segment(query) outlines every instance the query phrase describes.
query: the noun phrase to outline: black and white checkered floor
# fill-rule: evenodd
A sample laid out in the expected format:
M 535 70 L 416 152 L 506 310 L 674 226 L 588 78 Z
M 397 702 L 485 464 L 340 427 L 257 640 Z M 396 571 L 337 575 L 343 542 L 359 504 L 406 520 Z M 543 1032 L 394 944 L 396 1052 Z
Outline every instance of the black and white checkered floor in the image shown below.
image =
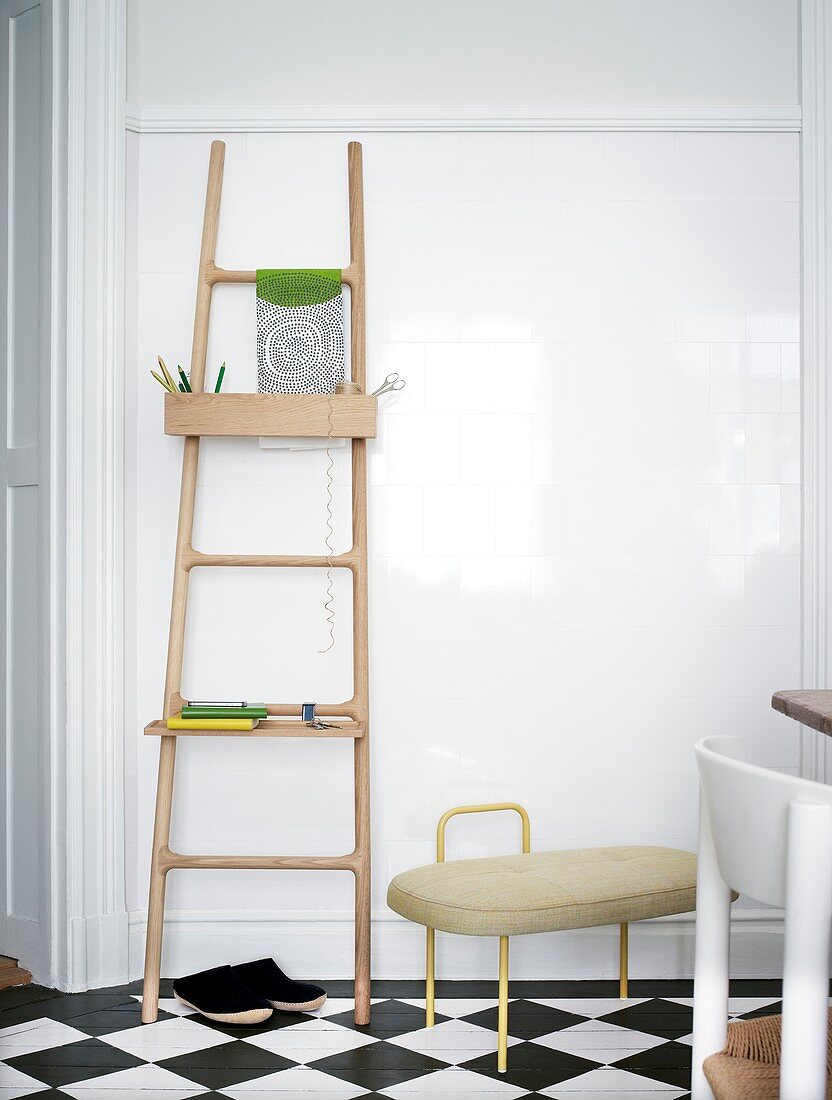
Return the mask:
M 543 1097 L 590 1100 L 671 1100 L 688 1095 L 691 1021 L 690 982 L 633 982 L 629 1001 L 617 1000 L 612 982 L 512 982 L 508 1073 L 496 1072 L 497 1021 L 493 982 L 438 982 L 436 1027 L 426 1031 L 418 982 L 376 982 L 371 1026 L 355 1028 L 348 983 L 329 982 L 330 998 L 317 1014 L 276 1014 L 263 1026 L 244 1029 L 213 1024 L 173 1001 L 169 982 L 164 984 L 158 1023 L 141 1026 L 138 985 L 67 995 L 33 985 L 0 992 L 0 1100 L 32 1096 L 94 1100 L 180 1100 L 215 1097 L 249 1100 L 268 1097 L 386 1097 L 390 1100 Z M 777 982 L 741 981 L 732 986 L 731 1014 L 749 1016 L 779 1010 Z

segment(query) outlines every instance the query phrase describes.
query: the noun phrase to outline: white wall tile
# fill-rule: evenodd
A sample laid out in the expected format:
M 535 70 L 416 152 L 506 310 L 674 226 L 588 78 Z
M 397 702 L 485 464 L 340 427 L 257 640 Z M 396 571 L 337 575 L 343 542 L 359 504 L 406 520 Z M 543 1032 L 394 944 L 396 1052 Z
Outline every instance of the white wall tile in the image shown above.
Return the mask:
M 800 412 L 801 406 L 800 370 L 801 366 L 800 353 L 800 346 L 796 343 L 786 343 L 781 346 L 781 407 L 783 412 Z
M 712 407 L 715 412 L 730 413 L 752 413 L 779 412 L 781 407 L 781 346 L 774 344 L 724 343 L 714 345 L 711 349 L 711 387 Z
M 761 273 L 748 276 L 747 303 L 747 339 L 753 341 L 768 341 L 797 343 L 799 339 L 799 280 L 797 275 Z
M 368 381 L 374 386 L 393 370 L 408 379 L 404 391 L 380 403 L 379 436 L 369 443 L 375 904 L 383 909 L 386 874 L 429 860 L 435 819 L 450 804 L 518 798 L 533 810 L 539 845 L 645 842 L 695 847 L 697 785 L 691 747 L 704 730 L 745 735 L 757 760 L 794 769 L 797 743 L 768 707 L 772 689 L 798 683 L 800 555 L 797 136 L 765 134 L 482 134 L 366 134 Z M 204 175 L 211 135 L 142 135 L 134 205 L 135 330 L 129 328 L 126 506 L 132 557 L 128 680 L 130 897 L 145 904 L 156 749 L 138 730 L 160 707 L 182 440 L 162 435 L 162 396 L 146 372 L 160 352 L 170 364 L 188 363 Z M 233 571 L 223 578 L 195 570 L 186 669 L 187 691 L 218 686 L 279 698 L 349 693 L 349 575 L 337 571 L 336 650 L 323 655 L 322 572 Z M 333 851 L 350 845 L 351 747 L 224 743 L 182 747 L 176 828 L 197 847 L 209 838 L 223 849 Z M 348 251 L 344 136 L 252 134 L 229 139 L 217 263 L 239 267 L 346 264 Z M 315 552 L 322 540 L 324 454 L 261 451 L 256 440 L 212 439 L 202 445 L 196 540 L 201 549 Z M 216 288 L 208 361 L 208 378 L 225 358 L 234 391 L 257 384 L 252 288 Z M 171 883 L 171 906 L 276 909 L 273 875 L 251 875 L 241 902 L 239 875 L 183 875 Z M 278 904 L 286 911 L 351 907 L 347 876 L 285 874 Z M 453 839 L 452 854 L 513 847 L 512 823 L 486 823 Z M 336 542 L 348 545 L 349 452 L 334 447 Z M 311 774 L 323 801 L 312 819 L 302 802 Z M 523 699 L 548 703 L 533 722 L 522 716 Z M 206 803 L 224 806 L 207 822 Z
M 459 424 L 460 462 L 460 483 L 471 485 L 511 485 L 528 483 L 531 479 L 531 417 L 522 415 L 462 415 Z
M 395 278 L 389 284 L 389 301 L 390 317 L 389 324 L 390 340 L 397 341 L 447 342 L 460 339 L 461 319 L 460 313 L 461 295 L 459 275 L 428 271 L 423 279 Z
M 800 417 L 798 413 L 785 414 L 755 414 L 746 417 L 746 481 L 750 484 L 797 484 L 800 479 L 800 453 L 794 442 L 800 437 Z
M 796 134 L 748 134 L 747 138 L 748 160 L 748 198 L 753 200 L 797 202 L 799 198 L 799 149 L 800 137 Z
M 441 411 L 462 413 L 495 412 L 497 399 L 496 350 L 492 343 L 452 343 L 448 344 L 436 343 L 425 346 L 425 410 L 429 412 Z
M 431 485 L 425 487 L 425 552 L 430 555 L 452 555 L 489 556 L 495 553 L 495 492 L 493 486 L 449 486 Z
M 456 483 L 459 479 L 459 453 L 460 449 L 459 418 L 449 414 L 426 414 L 422 416 L 400 415 L 387 426 L 388 450 L 388 477 L 390 484 L 443 484 Z
M 533 280 L 530 274 L 495 275 L 469 274 L 462 279 L 461 335 L 462 341 L 512 343 L 530 340 L 532 335 L 532 290 Z
M 535 192 L 539 198 L 547 200 L 578 199 L 584 200 L 600 197 L 603 193 L 604 151 L 604 135 L 599 133 L 534 133 L 533 138 L 533 176 Z
M 463 133 L 461 137 L 461 194 L 467 200 L 502 198 L 518 199 L 528 197 L 532 173 L 534 136 L 530 133 Z
M 746 197 L 747 181 L 747 135 L 731 133 L 686 133 L 676 135 L 676 197 L 683 199 L 706 200 L 741 200 Z
M 674 171 L 676 135 L 668 133 L 643 133 L 609 133 L 605 135 L 604 158 L 604 194 L 607 199 L 659 199 L 672 197 L 674 192 Z
M 750 325 L 746 336 L 746 287 L 743 279 L 736 275 L 722 274 L 679 273 L 676 278 L 675 309 L 675 339 L 685 341 L 734 342 L 761 338 L 752 336 Z
M 776 552 L 780 547 L 780 487 L 775 485 L 735 485 L 714 487 L 711 491 L 710 551 L 715 554 L 741 554 L 747 555 Z

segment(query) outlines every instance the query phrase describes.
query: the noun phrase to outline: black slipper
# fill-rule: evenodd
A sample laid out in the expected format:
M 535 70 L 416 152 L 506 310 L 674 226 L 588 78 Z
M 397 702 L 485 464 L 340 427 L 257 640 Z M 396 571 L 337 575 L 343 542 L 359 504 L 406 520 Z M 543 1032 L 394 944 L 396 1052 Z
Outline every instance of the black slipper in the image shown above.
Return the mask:
M 268 1002 L 276 1010 L 290 1012 L 314 1011 L 323 1005 L 327 997 L 326 991 L 317 985 L 292 980 L 283 973 L 272 958 L 260 960 L 235 966 L 234 969 L 244 983 Z
M 231 967 L 226 965 L 174 980 L 173 990 L 176 1000 L 214 1021 L 227 1024 L 252 1025 L 261 1023 L 272 1015 L 273 1010 L 269 1002 L 248 986 L 239 974 Z

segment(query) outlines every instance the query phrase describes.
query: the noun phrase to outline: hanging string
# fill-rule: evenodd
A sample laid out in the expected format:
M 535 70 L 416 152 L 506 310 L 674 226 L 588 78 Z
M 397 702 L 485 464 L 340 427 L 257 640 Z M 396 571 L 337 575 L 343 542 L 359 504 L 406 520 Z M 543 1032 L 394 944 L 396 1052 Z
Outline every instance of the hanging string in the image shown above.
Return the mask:
M 325 544 L 327 552 L 326 595 L 324 603 L 325 618 L 328 625 L 330 641 L 326 647 L 318 651 L 321 655 L 327 652 L 335 645 L 335 622 L 333 576 L 332 564 L 333 544 L 333 472 L 334 464 L 331 447 L 327 445 L 326 452 L 327 465 L 326 472 L 327 481 L 326 488 L 326 531 Z M 328 439 L 332 439 L 333 427 L 332 418 L 334 413 L 331 394 L 328 400 Z

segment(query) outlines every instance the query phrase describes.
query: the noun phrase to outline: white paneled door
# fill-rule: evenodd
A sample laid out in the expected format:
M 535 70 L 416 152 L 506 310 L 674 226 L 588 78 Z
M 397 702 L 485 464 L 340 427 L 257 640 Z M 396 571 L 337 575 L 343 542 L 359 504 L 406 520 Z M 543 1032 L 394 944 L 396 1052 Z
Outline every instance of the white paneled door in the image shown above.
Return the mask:
M 0 587 L 2 707 L 0 711 L 0 824 L 4 835 L 0 850 L 0 953 L 18 957 L 24 966 L 40 971 L 46 958 L 49 932 L 46 800 L 48 699 L 46 627 L 48 522 L 47 481 L 49 390 L 49 309 L 50 79 L 49 10 L 36 0 L 0 0 L 0 128 L 0 361 L 3 373 L 0 389 L 0 427 L 6 443 L 0 445 L 0 544 L 4 581 Z

